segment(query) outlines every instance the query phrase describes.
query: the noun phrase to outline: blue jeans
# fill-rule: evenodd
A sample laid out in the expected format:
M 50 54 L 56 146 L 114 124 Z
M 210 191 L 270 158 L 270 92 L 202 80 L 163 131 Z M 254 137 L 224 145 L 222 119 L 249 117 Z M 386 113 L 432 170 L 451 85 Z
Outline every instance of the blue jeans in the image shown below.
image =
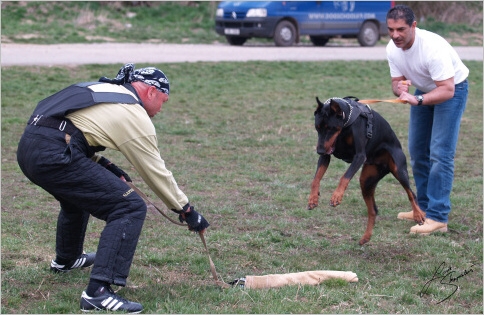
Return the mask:
M 454 97 L 440 104 L 428 106 L 411 106 L 409 126 L 409 149 L 411 164 L 416 185 L 418 203 L 422 210 L 426 212 L 426 217 L 438 222 L 447 223 L 451 208 L 450 193 L 452 189 L 454 174 L 454 158 L 456 150 L 461 119 L 466 106 L 468 91 L 468 80 L 455 85 Z M 417 89 L 415 95 L 424 93 Z

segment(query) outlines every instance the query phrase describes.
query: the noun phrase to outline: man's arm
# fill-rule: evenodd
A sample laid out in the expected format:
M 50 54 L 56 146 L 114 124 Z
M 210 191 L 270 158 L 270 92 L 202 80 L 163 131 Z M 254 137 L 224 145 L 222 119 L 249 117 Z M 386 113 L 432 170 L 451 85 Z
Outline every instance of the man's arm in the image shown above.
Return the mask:
M 392 77 L 392 90 L 395 96 L 399 97 L 400 96 L 402 92 L 408 92 L 409 88 L 409 87 L 411 84 L 410 80 L 405 80 L 407 79 L 403 76 L 399 76 L 401 77 Z
M 454 96 L 455 86 L 454 81 L 454 77 L 449 78 L 449 79 L 441 81 L 434 81 L 437 87 L 433 90 L 427 93 L 423 93 L 424 99 L 422 105 L 433 105 L 441 103 L 450 99 Z M 399 97 L 399 99 L 403 100 L 412 105 L 417 105 L 418 102 L 414 95 L 410 94 L 407 92 L 402 92 Z M 393 78 L 392 80 L 392 87 L 393 85 Z
M 146 136 L 137 138 L 120 145 L 119 149 L 128 160 L 135 168 L 144 181 L 150 188 L 163 202 L 170 209 L 180 210 L 188 203 L 188 199 L 178 186 L 172 172 L 167 169 L 158 149 L 156 146 L 157 142 L 156 136 Z

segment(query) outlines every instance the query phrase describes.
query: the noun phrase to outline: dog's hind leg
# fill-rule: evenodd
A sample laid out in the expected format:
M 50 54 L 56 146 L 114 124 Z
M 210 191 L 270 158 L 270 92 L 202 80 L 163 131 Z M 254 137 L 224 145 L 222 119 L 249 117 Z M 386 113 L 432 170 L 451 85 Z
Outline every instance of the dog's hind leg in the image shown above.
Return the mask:
M 421 225 L 425 220 L 425 213 L 420 208 L 416 200 L 416 196 L 410 187 L 409 179 L 407 169 L 406 159 L 404 153 L 400 151 L 394 151 L 392 155 L 393 159 L 390 159 L 389 163 L 389 167 L 390 171 L 399 182 L 402 186 L 406 192 L 411 205 L 415 222 Z
M 313 179 L 311 186 L 311 190 L 308 202 L 307 210 L 311 210 L 318 206 L 320 192 L 319 194 L 320 182 L 326 171 L 328 167 L 330 160 L 331 155 L 320 155 L 318 162 L 316 173 Z
M 371 165 L 365 164 L 362 169 L 360 180 L 360 185 L 363 197 L 367 207 L 368 215 L 368 220 L 366 230 L 362 238 L 360 239 L 359 244 L 362 245 L 366 243 L 370 240 L 376 220 L 376 217 L 378 213 L 378 209 L 375 202 L 374 196 L 376 187 L 378 183 L 388 172 L 388 171 L 382 169 L 375 165 Z

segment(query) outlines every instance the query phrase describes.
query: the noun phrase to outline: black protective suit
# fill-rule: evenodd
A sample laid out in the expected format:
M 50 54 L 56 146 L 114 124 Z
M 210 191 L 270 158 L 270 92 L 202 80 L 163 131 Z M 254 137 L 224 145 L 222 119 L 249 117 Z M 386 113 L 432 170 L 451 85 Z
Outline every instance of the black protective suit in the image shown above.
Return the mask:
M 91 82 L 84 84 L 75 84 L 39 102 L 22 136 L 18 146 L 17 157 L 20 168 L 31 181 L 46 190 L 59 201 L 61 207 L 57 223 L 56 250 L 57 256 L 67 260 L 74 260 L 82 254 L 85 234 L 89 215 L 105 221 L 106 225 L 101 234 L 96 255 L 91 274 L 91 278 L 117 285 L 125 286 L 131 264 L 144 221 L 147 209 L 143 200 L 122 180 L 92 159 L 95 152 L 105 148 L 90 147 L 81 131 L 74 126 L 65 116 L 69 112 L 104 102 L 132 104 L 139 107 L 139 101 L 124 94 L 109 92 L 93 92 L 84 86 L 95 84 Z M 136 94 L 133 88 L 125 86 Z

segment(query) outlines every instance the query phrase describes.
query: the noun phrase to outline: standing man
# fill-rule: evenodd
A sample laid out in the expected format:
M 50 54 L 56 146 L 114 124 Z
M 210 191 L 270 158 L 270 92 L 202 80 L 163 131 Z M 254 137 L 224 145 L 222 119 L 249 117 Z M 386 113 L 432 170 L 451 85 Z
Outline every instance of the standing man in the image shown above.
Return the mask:
M 458 138 L 461 118 L 466 106 L 468 91 L 468 78 L 469 71 L 451 45 L 439 35 L 418 28 L 414 13 L 408 6 L 398 5 L 387 12 L 387 25 L 391 39 L 386 48 L 392 83 L 392 89 L 394 94 L 411 105 L 409 125 L 409 150 L 412 169 L 416 184 L 418 204 L 426 214 L 425 224 L 413 226 L 409 232 L 425 235 L 438 231 L 447 232 L 448 216 L 451 210 L 450 196 L 454 175 L 454 159 Z M 398 219 L 413 220 L 412 212 L 398 213 Z M 416 86 L 415 95 L 409 94 L 409 85 Z
M 51 270 L 55 272 L 66 272 L 75 268 L 93 266 L 87 288 L 81 295 L 80 306 L 82 311 L 102 310 L 138 313 L 143 309 L 141 304 L 124 299 L 112 290 L 111 285 L 125 286 L 146 213 L 147 208 L 142 198 L 135 193 L 126 182 L 132 181 L 127 174 L 97 152 L 108 148 L 120 151 L 134 167 L 152 190 L 169 208 L 178 213 L 181 221 L 186 221 L 189 229 L 202 232 L 209 226 L 208 222 L 191 206 L 186 195 L 180 190 L 171 172 L 166 169 L 164 161 L 160 156 L 155 128 L 150 118 L 155 116 L 169 98 L 169 81 L 161 70 L 151 67 L 135 70 L 134 64 L 126 64 L 113 80 L 103 77 L 97 82 L 85 82 L 72 85 L 39 102 L 31 117 L 19 143 L 17 157 L 20 168 L 31 181 L 46 190 L 60 202 L 60 211 L 57 222 L 56 245 L 56 257 L 51 263 Z M 101 235 L 96 253 L 83 254 L 83 244 L 89 215 L 107 222 Z

